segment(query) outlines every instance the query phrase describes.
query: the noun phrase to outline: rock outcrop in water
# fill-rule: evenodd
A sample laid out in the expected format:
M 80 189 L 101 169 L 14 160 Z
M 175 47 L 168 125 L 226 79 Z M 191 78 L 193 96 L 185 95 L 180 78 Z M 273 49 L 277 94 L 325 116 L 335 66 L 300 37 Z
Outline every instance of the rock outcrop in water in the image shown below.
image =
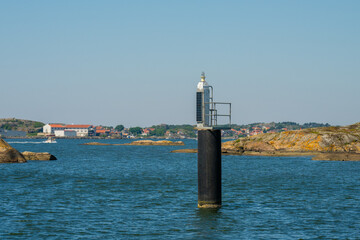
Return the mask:
M 174 146 L 183 145 L 185 144 L 181 141 L 176 141 L 176 142 L 165 140 L 156 141 L 150 140 L 138 140 L 140 141 L 135 141 L 130 143 L 122 144 L 125 145 L 148 145 L 165 146 Z
M 246 155 L 280 155 L 284 156 L 289 155 L 317 155 L 320 153 L 326 153 L 326 155 L 322 155 L 321 159 L 335 159 L 340 157 L 340 160 L 351 160 L 360 159 L 360 123 L 359 123 L 343 127 L 329 127 L 315 128 L 292 131 L 287 131 L 279 133 L 269 133 L 243 138 L 233 141 L 223 143 L 222 147 L 223 152 L 243 154 Z M 347 153 L 342 155 L 338 153 Z
M 90 142 L 88 143 L 84 143 L 79 145 L 84 145 L 99 146 L 107 146 L 116 145 L 120 145 L 118 144 L 110 144 L 104 143 L 94 142 Z
M 6 142 L 2 139 L 0 137 L 0 163 L 22 163 L 26 162 L 26 160 L 23 155 L 14 148 L 12 147 Z
M 360 122 L 352 125 L 343 127 L 328 127 L 314 128 L 276 133 L 269 133 L 243 138 L 233 141 L 222 143 L 222 154 L 239 155 L 273 156 L 292 156 L 313 155 L 315 160 L 327 160 L 350 161 L 360 161 Z M 182 149 L 171 151 L 174 152 L 197 152 L 196 149 Z
M 21 154 L 25 157 L 26 160 L 37 160 L 44 161 L 53 160 L 57 160 L 57 158 L 53 155 L 47 152 L 41 152 L 39 153 L 26 151 Z
M 176 142 L 165 140 L 156 141 L 150 140 L 137 140 L 139 141 L 134 141 L 130 143 L 118 144 L 109 144 L 105 143 L 93 142 L 81 144 L 82 145 L 87 145 L 106 146 L 113 146 L 128 145 L 147 146 L 176 146 L 183 145 L 185 144 L 181 141 L 176 141 Z
M 172 150 L 171 153 L 197 153 L 197 149 L 178 149 L 176 150 Z

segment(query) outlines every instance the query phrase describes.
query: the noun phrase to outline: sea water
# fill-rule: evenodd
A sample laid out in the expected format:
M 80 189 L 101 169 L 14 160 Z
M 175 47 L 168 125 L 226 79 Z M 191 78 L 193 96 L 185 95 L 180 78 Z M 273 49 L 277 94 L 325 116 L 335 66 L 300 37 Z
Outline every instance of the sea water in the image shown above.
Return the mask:
M 223 207 L 217 211 L 197 209 L 197 155 L 186 153 L 170 153 L 171 150 L 183 148 L 197 148 L 196 140 L 184 140 L 186 146 L 94 146 L 78 145 L 92 140 L 68 140 L 58 139 L 56 144 L 46 144 L 36 140 L 7 140 L 11 145 L 20 151 L 49 152 L 58 157 L 57 161 L 31 161 L 21 164 L 0 164 L 0 239 L 315 239 L 360 239 L 360 162 L 312 161 L 310 157 L 269 157 L 247 156 L 222 156 Z M 125 143 L 129 140 L 100 140 L 109 143 Z

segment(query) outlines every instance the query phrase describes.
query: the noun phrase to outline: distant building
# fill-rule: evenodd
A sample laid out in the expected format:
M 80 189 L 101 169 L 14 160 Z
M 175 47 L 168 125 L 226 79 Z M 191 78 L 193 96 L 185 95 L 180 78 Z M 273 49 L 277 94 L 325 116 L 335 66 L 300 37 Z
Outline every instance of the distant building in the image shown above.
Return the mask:
M 60 130 L 65 130 L 65 126 L 60 124 L 47 124 L 43 126 L 43 133 L 46 135 L 55 135 L 55 131 Z
M 102 126 L 98 126 L 94 127 L 94 135 L 97 136 L 110 136 L 108 135 L 115 133 L 112 130 L 105 128 Z
M 155 128 L 146 128 L 142 129 L 142 134 L 140 135 L 145 136 L 151 135 L 150 134 L 151 132 L 155 130 Z
M 104 135 L 109 136 L 110 134 L 110 130 L 106 129 L 96 129 L 95 131 L 95 135 L 98 136 L 103 136 Z
M 92 125 L 71 125 L 51 124 L 46 124 L 43 128 L 43 133 L 46 135 L 54 135 L 58 137 L 75 137 L 73 136 L 82 137 L 93 136 L 94 134 L 94 130 Z
M 94 134 L 94 129 L 92 125 L 66 125 L 65 128 L 67 130 L 72 130 L 76 132 L 76 136 L 81 137 L 93 136 Z
M 77 135 L 76 131 L 72 130 L 55 130 L 54 133 L 55 136 L 58 137 L 76 137 Z

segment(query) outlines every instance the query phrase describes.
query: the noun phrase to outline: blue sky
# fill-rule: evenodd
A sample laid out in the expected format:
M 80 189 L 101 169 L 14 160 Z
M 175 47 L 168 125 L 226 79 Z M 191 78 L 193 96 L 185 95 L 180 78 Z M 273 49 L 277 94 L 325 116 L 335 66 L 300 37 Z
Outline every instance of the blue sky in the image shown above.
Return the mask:
M 175 124 L 195 124 L 195 92 L 202 70 L 206 73 L 209 84 L 213 86 L 215 101 L 232 102 L 233 123 L 238 124 L 275 121 L 316 122 L 345 125 L 360 121 L 359 101 L 360 77 L 360 1 L 277 1 L 229 1 L 168 1 L 109 1 L 37 1 L 0 1 L 0 118 L 11 117 L 49 122 L 135 126 L 149 126 L 162 123 Z

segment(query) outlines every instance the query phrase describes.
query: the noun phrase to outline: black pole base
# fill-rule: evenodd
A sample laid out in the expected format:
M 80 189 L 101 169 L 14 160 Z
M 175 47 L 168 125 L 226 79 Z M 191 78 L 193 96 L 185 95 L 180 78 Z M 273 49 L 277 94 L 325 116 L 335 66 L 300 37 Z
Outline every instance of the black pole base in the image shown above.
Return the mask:
M 221 134 L 220 130 L 199 130 L 198 133 L 198 208 L 220 208 L 222 203 L 221 198 Z

